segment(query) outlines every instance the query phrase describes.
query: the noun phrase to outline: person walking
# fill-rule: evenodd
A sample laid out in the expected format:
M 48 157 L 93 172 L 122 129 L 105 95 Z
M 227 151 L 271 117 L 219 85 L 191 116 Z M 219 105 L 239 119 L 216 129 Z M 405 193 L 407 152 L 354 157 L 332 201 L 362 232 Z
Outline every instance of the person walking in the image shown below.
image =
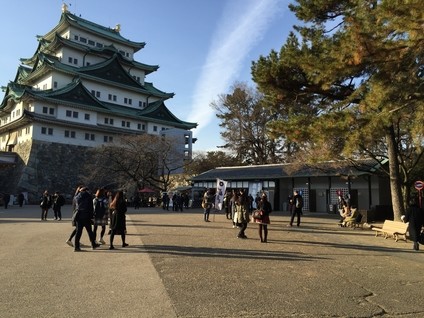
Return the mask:
M 8 207 L 10 200 L 10 194 L 6 193 L 4 193 L 3 198 L 4 204 L 4 208 L 7 209 L 8 209 Z
M 52 205 L 52 201 L 51 196 L 50 196 L 48 191 L 46 190 L 45 190 L 42 196 L 40 204 L 41 210 L 41 220 L 44 221 L 42 220 L 46 221 L 47 219 L 48 211 Z
M 100 238 L 98 242 L 102 244 L 106 244 L 103 238 L 106 231 L 106 226 L 108 223 L 108 215 L 107 211 L 108 207 L 108 204 L 104 189 L 98 189 L 93 200 L 94 218 L 94 226 L 93 231 L 95 239 L 97 238 L 97 232 L 98 226 L 101 226 Z
M 125 201 L 123 191 L 118 191 L 109 206 L 111 211 L 112 211 L 111 215 L 110 226 L 111 230 L 110 237 L 110 245 L 109 249 L 111 250 L 115 249 L 113 243 L 115 235 L 120 234 L 122 241 L 122 247 L 126 247 L 129 245 L 125 241 L 126 222 L 125 217 L 126 219 L 127 206 Z
M 260 241 L 263 243 L 267 243 L 268 231 L 268 224 L 270 224 L 270 219 L 269 215 L 272 211 L 272 207 L 270 203 L 267 198 L 267 194 L 263 193 L 261 199 L 261 200 L 258 204 L 258 208 L 261 212 L 261 219 L 254 219 L 254 222 L 259 224 L 259 233 Z
M 424 211 L 419 206 L 417 198 L 413 198 L 410 202 L 407 210 L 406 215 L 402 215 L 401 219 L 405 222 L 409 222 L 408 230 L 410 239 L 413 241 L 413 249 L 417 251 L 419 250 L 419 243 L 418 243 L 424 221 Z
M 235 221 L 237 226 L 239 226 L 239 232 L 236 238 L 247 239 L 247 237 L 245 234 L 245 230 L 247 229 L 247 225 L 250 220 L 249 217 L 249 203 L 248 198 L 244 191 L 240 189 L 240 192 L 236 202 L 235 203 Z
M 299 227 L 301 222 L 301 218 L 303 205 L 303 198 L 297 190 L 294 190 L 293 202 L 294 208 L 293 212 L 291 216 L 289 227 L 293 226 L 293 224 L 295 216 L 297 216 L 297 226 Z
M 20 192 L 17 197 L 17 199 L 19 207 L 22 207 L 25 200 L 25 197 L 23 193 L 21 192 Z
M 76 234 L 76 224 L 75 220 L 76 212 L 76 198 L 79 193 L 82 186 L 78 186 L 76 189 L 76 190 L 72 199 L 72 216 L 71 221 L 72 225 L 74 228 L 66 242 L 69 246 L 74 247 L 74 243 L 73 245 L 72 240 L 75 236 Z
M 75 253 L 81 251 L 80 246 L 80 240 L 82 233 L 83 229 L 85 228 L 88 234 L 93 250 L 99 246 L 95 241 L 94 234 L 92 230 L 91 223 L 94 216 L 93 201 L 91 195 L 86 187 L 82 187 L 79 194 L 76 197 L 76 218 L 75 216 L 76 229 L 74 249 Z
M 54 220 L 58 220 L 60 221 L 62 219 L 61 208 L 65 203 L 65 198 L 57 191 L 56 191 L 53 197 L 53 204 Z
M 210 222 L 209 219 L 210 212 L 213 206 L 214 193 L 213 195 L 212 190 L 212 189 L 209 188 L 204 194 L 202 202 L 202 206 L 204 210 L 204 221 L 206 222 Z

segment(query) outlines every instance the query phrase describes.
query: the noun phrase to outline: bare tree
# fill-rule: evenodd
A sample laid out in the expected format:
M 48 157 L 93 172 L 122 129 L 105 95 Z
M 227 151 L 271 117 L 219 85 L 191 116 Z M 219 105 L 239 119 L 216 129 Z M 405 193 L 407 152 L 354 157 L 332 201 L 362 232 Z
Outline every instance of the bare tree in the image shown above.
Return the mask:
M 129 184 L 135 184 L 137 188 L 148 186 L 161 191 L 167 191 L 172 182 L 171 175 L 181 170 L 186 163 L 182 158 L 183 154 L 177 150 L 178 142 L 172 137 L 159 136 L 146 134 L 138 136 L 121 136 L 119 140 L 109 145 L 96 148 L 93 151 L 93 160 L 91 163 L 91 173 L 84 178 L 92 183 L 94 179 L 98 187 L 109 184 L 121 187 L 125 187 Z

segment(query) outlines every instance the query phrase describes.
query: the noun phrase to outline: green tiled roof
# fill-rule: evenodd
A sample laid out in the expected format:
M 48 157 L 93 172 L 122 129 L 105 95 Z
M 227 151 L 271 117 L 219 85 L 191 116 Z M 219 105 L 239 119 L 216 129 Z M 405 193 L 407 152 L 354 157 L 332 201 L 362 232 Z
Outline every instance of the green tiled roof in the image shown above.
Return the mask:
M 84 78 L 94 78 L 100 82 L 113 82 L 115 85 L 131 87 L 144 94 L 166 99 L 171 98 L 175 95 L 174 94 L 164 92 L 156 88 L 150 83 L 145 83 L 142 85 L 130 76 L 122 66 L 123 58 L 120 54 L 116 54 L 110 59 L 97 64 L 83 67 L 76 67 L 61 63 L 56 57 L 47 55 L 43 53 L 39 53 L 38 56 L 39 57 L 34 66 L 34 71 L 27 77 L 27 81 L 31 79 L 44 69 L 42 67 L 49 67 L 59 71 Z
M 81 51 L 88 52 L 94 55 L 99 55 L 112 57 L 116 54 L 122 56 L 118 50 L 113 45 L 105 46 L 101 48 L 96 47 L 92 47 L 73 41 L 64 38 L 56 34 L 55 38 L 49 44 L 42 47 L 43 49 L 48 50 L 54 50 L 55 47 L 72 47 L 77 49 Z M 127 59 L 122 57 L 121 61 L 123 64 L 132 66 L 142 70 L 147 74 L 149 74 L 157 70 L 160 67 L 157 65 L 150 65 Z M 39 48 L 34 55 L 35 56 L 40 52 Z M 21 61 L 29 60 L 29 59 L 21 59 Z M 34 56 L 30 59 L 34 60 Z
M 121 36 L 119 32 L 112 28 L 102 26 L 93 22 L 84 19 L 68 12 L 62 13 L 59 24 L 43 37 L 49 40 L 53 39 L 54 35 L 60 31 L 64 29 L 69 25 L 85 30 L 92 33 L 98 34 L 105 37 L 109 39 L 132 47 L 136 52 L 145 46 L 145 42 L 135 42 L 125 38 Z
M 145 109 L 141 109 L 104 102 L 102 102 L 93 96 L 84 87 L 81 80 L 77 79 L 65 87 L 57 90 L 49 90 L 45 91 L 33 90 L 31 87 L 14 83 L 9 83 L 5 97 L 0 107 L 0 109 L 7 105 L 7 100 L 12 99 L 17 101 L 27 95 L 34 99 L 43 100 L 57 104 L 70 104 L 78 107 L 82 107 L 88 110 L 99 111 L 103 113 L 108 113 L 112 115 L 126 117 L 142 121 L 149 121 L 184 129 L 191 129 L 197 127 L 196 123 L 182 121 L 172 114 L 162 101 L 155 102 L 150 104 Z

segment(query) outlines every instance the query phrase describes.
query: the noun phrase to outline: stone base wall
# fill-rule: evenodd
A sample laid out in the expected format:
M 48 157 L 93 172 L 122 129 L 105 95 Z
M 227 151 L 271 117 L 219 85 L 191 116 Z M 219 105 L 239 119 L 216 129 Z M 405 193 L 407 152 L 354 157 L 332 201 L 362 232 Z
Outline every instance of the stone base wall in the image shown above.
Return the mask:
M 29 141 L 15 146 L 14 150 L 18 156 L 18 161 L 15 166 L 0 171 L 0 192 L 6 192 L 12 194 L 16 194 L 20 192 L 28 192 L 28 199 L 30 203 L 36 203 L 45 189 L 52 193 L 58 191 L 69 197 L 73 195 L 76 186 L 82 183 L 82 176 L 87 174 L 87 163 L 91 156 L 89 151 L 91 148 L 80 146 L 75 146 L 63 144 L 57 144 L 35 141 Z

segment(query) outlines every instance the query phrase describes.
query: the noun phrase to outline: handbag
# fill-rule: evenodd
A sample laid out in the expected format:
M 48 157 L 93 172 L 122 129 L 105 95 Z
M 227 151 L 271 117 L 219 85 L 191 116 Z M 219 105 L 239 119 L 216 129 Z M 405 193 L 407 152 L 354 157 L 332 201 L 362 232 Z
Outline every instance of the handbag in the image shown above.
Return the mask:
M 422 245 L 424 245 L 424 231 L 422 231 L 418 236 L 418 242 Z
M 262 218 L 262 211 L 260 210 L 255 210 L 252 215 L 253 219 L 257 220 L 261 220 Z
M 78 215 L 78 210 L 76 209 L 75 211 L 74 209 L 71 220 L 73 226 L 76 226 L 76 219 Z

